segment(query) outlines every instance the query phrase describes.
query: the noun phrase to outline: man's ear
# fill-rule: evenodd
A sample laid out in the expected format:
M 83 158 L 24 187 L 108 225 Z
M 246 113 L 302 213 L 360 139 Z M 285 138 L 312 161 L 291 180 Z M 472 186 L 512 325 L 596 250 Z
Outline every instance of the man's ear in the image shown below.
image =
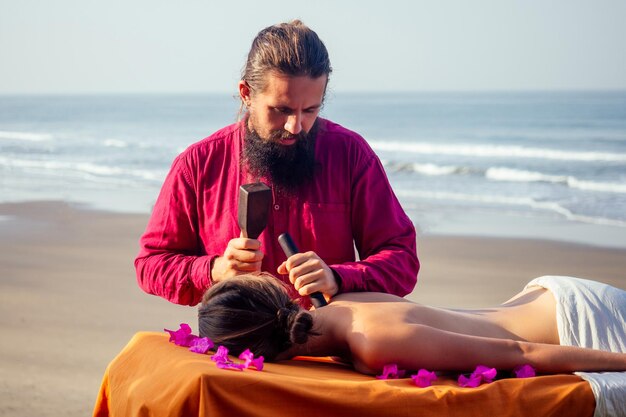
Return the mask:
M 242 101 L 246 106 L 247 107 L 249 107 L 250 101 L 250 88 L 248 84 L 245 80 L 241 80 L 238 85 L 239 89 L 239 94 Z

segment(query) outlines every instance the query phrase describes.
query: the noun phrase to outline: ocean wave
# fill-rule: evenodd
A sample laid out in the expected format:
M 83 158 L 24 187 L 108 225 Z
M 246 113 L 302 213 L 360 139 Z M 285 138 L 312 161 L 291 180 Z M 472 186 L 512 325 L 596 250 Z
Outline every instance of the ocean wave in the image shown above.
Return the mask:
M 585 151 L 567 151 L 545 148 L 533 148 L 511 145 L 482 145 L 462 144 L 448 145 L 429 143 L 412 142 L 412 143 L 395 142 L 369 141 L 372 148 L 377 151 L 386 151 L 402 153 L 413 153 L 431 155 L 450 155 L 480 157 L 528 158 L 570 161 L 577 161 L 592 162 L 596 161 L 607 162 L 626 162 L 626 153 L 620 153 Z
M 462 173 L 462 168 L 455 166 L 442 166 L 430 163 L 426 164 L 421 164 L 414 163 L 412 166 L 412 170 L 420 174 L 432 176 L 449 175 Z
M 421 175 L 432 176 L 459 175 L 476 174 L 483 175 L 484 171 L 478 168 L 472 167 L 448 165 L 439 165 L 431 163 L 413 163 L 385 160 L 381 160 L 384 167 L 388 172 L 414 172 Z
M 33 142 L 48 141 L 53 139 L 54 137 L 53 135 L 48 133 L 26 132 L 4 131 L 0 131 L 0 139 L 17 140 L 28 141 Z
M 394 172 L 407 172 L 405 171 L 415 172 L 422 175 L 433 176 L 443 176 L 463 173 L 464 168 L 455 166 L 438 165 L 430 163 L 423 164 L 413 163 L 403 163 L 385 160 L 382 162 L 386 170 Z
M 511 182 L 545 182 L 563 185 L 570 188 L 588 191 L 614 193 L 626 193 L 626 184 L 622 183 L 592 181 L 579 179 L 573 176 L 565 175 L 552 175 L 539 172 L 515 169 L 504 167 L 491 167 L 485 170 L 479 168 L 449 165 L 438 165 L 430 163 L 425 164 L 411 163 L 403 163 L 385 160 L 383 163 L 385 169 L 391 172 L 404 172 L 408 171 L 427 176 L 466 175 L 478 175 L 494 181 Z
M 550 175 L 537 172 L 513 169 L 502 167 L 493 167 L 486 170 L 485 177 L 492 180 L 499 181 L 526 182 L 545 182 L 562 184 L 572 188 L 588 191 L 608 192 L 619 193 L 626 193 L 626 184 L 622 183 L 616 183 L 589 181 L 578 179 L 572 176 Z
M 40 160 L 11 159 L 0 156 L 0 166 L 5 166 L 11 168 L 17 168 L 48 171 L 53 172 L 63 171 L 68 172 L 75 172 L 79 174 L 86 174 L 90 176 L 107 177 L 125 177 L 139 179 L 154 182 L 161 182 L 164 177 L 164 173 L 147 170 L 135 169 L 128 169 L 119 167 L 97 164 L 90 162 L 51 161 Z
M 554 202 L 540 201 L 535 200 L 529 197 L 510 197 L 495 195 L 487 195 L 432 191 L 416 190 L 397 190 L 396 193 L 399 197 L 412 198 L 422 198 L 426 199 L 478 203 L 497 206 L 515 206 L 528 207 L 536 210 L 540 210 L 552 212 L 562 216 L 568 220 L 599 225 L 608 226 L 626 227 L 626 221 L 621 220 L 575 214 L 570 210 Z
M 116 139 L 105 139 L 103 143 L 105 147 L 125 148 L 128 147 L 128 143 L 122 140 Z

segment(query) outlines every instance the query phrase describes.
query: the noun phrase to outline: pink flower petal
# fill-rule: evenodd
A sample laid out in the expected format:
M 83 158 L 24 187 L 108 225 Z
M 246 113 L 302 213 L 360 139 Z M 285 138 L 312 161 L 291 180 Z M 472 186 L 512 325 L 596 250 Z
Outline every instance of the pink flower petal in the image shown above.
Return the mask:
M 477 387 L 481 384 L 482 380 L 483 379 L 479 376 L 470 376 L 469 378 L 462 374 L 458 377 L 458 385 L 461 387 L 473 388 Z
M 462 375 L 459 376 L 458 381 L 459 386 L 464 387 L 471 387 L 473 388 L 478 386 L 482 383 L 491 383 L 497 374 L 497 370 L 494 368 L 490 368 L 479 364 L 469 377 Z
M 224 346 L 220 345 L 217 349 L 215 354 L 209 358 L 216 363 L 217 367 L 221 369 L 229 369 L 242 371 L 250 366 L 254 366 L 260 372 L 263 368 L 264 358 L 261 356 L 256 359 L 251 351 L 247 349 L 239 355 L 239 359 L 244 360 L 244 363 L 236 363 L 230 360 L 228 356 L 228 349 Z
M 254 356 L 252 352 L 248 349 L 246 349 L 239 355 L 239 359 L 243 360 L 247 363 L 249 364 L 252 360 Z
M 386 364 L 388 365 L 384 365 L 383 370 L 381 375 L 376 376 L 377 379 L 381 379 L 384 380 L 389 379 L 390 375 L 395 375 L 397 372 L 397 365 L 395 364 Z
M 192 341 L 190 345 L 189 350 L 196 353 L 204 354 L 208 352 L 212 347 L 213 349 L 214 343 L 207 337 L 202 338 L 197 338 Z
M 211 360 L 215 362 L 221 362 L 225 363 L 230 361 L 228 357 L 228 349 L 224 346 L 220 345 L 217 350 L 215 354 L 210 357 Z
M 431 372 L 425 369 L 420 369 L 417 374 L 411 376 L 415 384 L 419 387 L 424 388 L 432 385 L 432 381 L 437 379 L 435 372 Z
M 255 359 L 253 353 L 248 349 L 247 349 L 239 355 L 239 359 L 244 360 L 244 365 L 246 369 L 251 366 L 254 366 L 257 370 L 261 371 L 263 369 L 264 361 L 263 355 Z
M 227 362 L 217 361 L 216 364 L 218 368 L 223 369 L 232 369 L 234 370 L 243 371 L 245 365 L 241 364 L 237 364 L 232 362 Z
M 514 368 L 513 371 L 516 377 L 519 378 L 525 378 L 534 377 L 536 376 L 536 372 L 534 368 L 530 365 L 526 364 L 522 365 L 520 365 Z
M 404 370 L 398 370 L 397 364 L 386 364 L 383 368 L 382 374 L 375 377 L 378 379 L 384 380 L 389 379 L 396 379 L 401 378 L 405 375 L 406 371 Z
M 185 323 L 181 323 L 179 329 L 175 331 L 163 329 L 171 335 L 169 341 L 174 343 L 179 346 L 184 346 L 189 347 L 193 340 L 198 337 L 192 334 L 191 333 L 191 329 L 189 325 Z
M 254 366 L 258 371 L 262 371 L 264 366 L 264 358 L 263 356 L 259 356 L 259 357 L 253 359 L 252 362 L 252 366 Z
M 478 365 L 472 375 L 477 376 L 481 376 L 483 381 L 489 383 L 493 381 L 497 374 L 497 370 L 494 368 L 490 368 L 482 365 Z

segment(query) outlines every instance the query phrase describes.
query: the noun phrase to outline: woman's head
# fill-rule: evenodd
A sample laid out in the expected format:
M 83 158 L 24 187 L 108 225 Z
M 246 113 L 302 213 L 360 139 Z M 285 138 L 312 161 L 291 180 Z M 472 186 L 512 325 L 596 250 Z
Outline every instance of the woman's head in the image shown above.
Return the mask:
M 237 355 L 248 348 L 257 355 L 262 355 L 268 360 L 272 360 L 280 353 L 288 349 L 294 344 L 304 344 L 311 333 L 313 322 L 312 316 L 291 299 L 282 283 L 270 274 L 244 275 L 226 279 L 212 286 L 205 294 L 198 312 L 199 324 L 199 333 L 201 337 L 209 337 L 215 344 L 227 347 L 231 353 Z

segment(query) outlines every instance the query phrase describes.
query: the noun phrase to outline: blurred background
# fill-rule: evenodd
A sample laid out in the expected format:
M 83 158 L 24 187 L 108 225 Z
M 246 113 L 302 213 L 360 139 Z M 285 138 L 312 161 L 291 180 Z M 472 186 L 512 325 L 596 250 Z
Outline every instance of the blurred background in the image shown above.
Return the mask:
M 333 71 L 322 115 L 361 134 L 383 160 L 394 189 L 421 234 L 442 234 L 544 238 L 626 248 L 626 49 L 622 46 L 626 35 L 626 3 L 619 1 L 412 1 L 266 1 L 220 2 L 192 0 L 181 3 L 161 1 L 0 1 L 0 202 L 62 200 L 92 208 L 148 214 L 173 158 L 188 145 L 235 121 L 239 107 L 235 89 L 252 39 L 261 28 L 298 17 L 317 32 L 329 49 Z

